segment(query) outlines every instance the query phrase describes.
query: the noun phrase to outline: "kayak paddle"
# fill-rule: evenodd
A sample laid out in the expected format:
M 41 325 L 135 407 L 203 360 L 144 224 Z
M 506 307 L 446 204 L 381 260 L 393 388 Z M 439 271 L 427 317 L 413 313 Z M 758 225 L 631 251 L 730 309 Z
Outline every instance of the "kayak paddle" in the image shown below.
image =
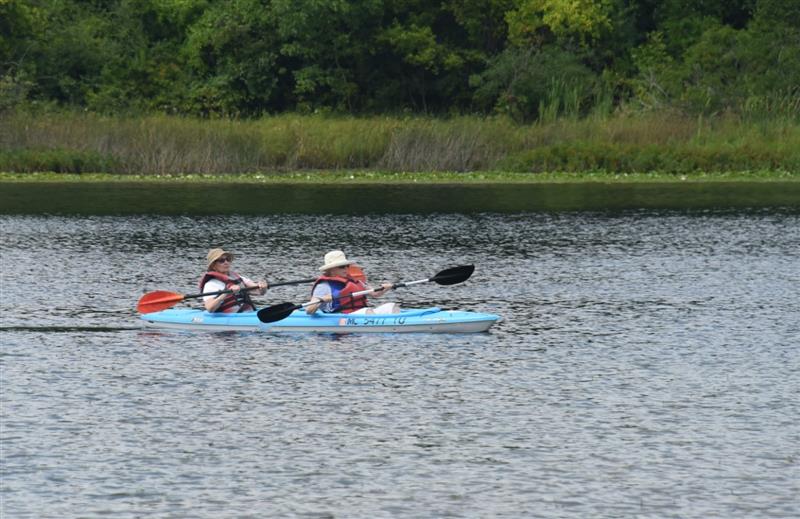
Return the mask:
M 429 278 L 415 281 L 392 283 L 389 288 L 394 289 L 432 281 L 442 285 L 453 285 L 467 280 L 472 274 L 474 270 L 474 265 L 464 265 L 446 269 Z M 294 310 L 301 309 L 316 303 L 311 301 L 301 304 L 296 304 L 288 302 L 270 306 L 262 309 L 257 312 L 258 319 L 264 323 L 269 323 L 279 321 L 289 316 Z M 367 294 L 384 289 L 381 287 L 356 292 L 349 294 L 343 297 L 353 297 Z
M 166 291 L 156 291 L 147 293 L 140 298 L 137 305 L 137 311 L 143 314 L 155 312 L 167 309 L 186 299 L 197 298 L 214 295 L 232 293 L 233 291 L 229 289 L 220 291 L 205 293 L 185 295 L 178 293 Z M 286 285 L 290 285 L 310 283 L 316 280 L 316 278 L 272 283 L 269 284 L 268 288 Z M 241 290 L 253 290 L 259 287 L 245 287 Z

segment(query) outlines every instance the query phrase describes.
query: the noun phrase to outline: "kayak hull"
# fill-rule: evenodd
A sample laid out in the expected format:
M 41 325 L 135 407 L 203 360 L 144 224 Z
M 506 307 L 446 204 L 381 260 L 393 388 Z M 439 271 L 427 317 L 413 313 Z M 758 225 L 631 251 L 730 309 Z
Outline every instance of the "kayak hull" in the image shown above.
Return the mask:
M 258 320 L 256 312 L 244 312 L 236 314 L 210 313 L 202 310 L 172 309 L 141 315 L 146 326 L 161 328 L 222 331 L 259 331 L 275 333 L 334 333 L 338 334 L 357 333 L 470 333 L 485 332 L 499 319 L 498 315 L 463 311 L 445 311 L 434 307 L 425 309 L 404 310 L 396 314 L 355 315 L 351 314 L 326 314 L 319 312 L 309 315 L 302 310 L 297 310 L 285 319 L 272 323 L 262 323 Z

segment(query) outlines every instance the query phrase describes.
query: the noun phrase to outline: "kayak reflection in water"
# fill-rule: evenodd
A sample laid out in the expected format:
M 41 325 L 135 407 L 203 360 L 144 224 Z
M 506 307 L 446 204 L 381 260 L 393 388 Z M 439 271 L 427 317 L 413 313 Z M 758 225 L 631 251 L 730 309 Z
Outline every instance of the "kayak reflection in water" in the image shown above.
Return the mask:
M 235 313 L 255 310 L 255 305 L 250 297 L 248 288 L 256 289 L 260 295 L 264 295 L 269 284 L 263 280 L 256 282 L 246 277 L 241 276 L 231 271 L 231 264 L 234 258 L 233 254 L 220 248 L 210 249 L 207 255 L 207 269 L 200 281 L 199 286 L 202 293 L 230 290 L 231 293 L 215 295 L 208 295 L 203 298 L 205 309 L 209 312 Z
M 323 274 L 313 283 L 311 304 L 306 307 L 306 312 L 310 314 L 314 313 L 319 309 L 326 313 L 382 314 L 397 313 L 401 310 L 398 303 L 386 303 L 375 308 L 368 308 L 367 295 L 350 296 L 349 294 L 370 289 L 363 275 L 355 265 L 353 261 L 348 260 L 343 251 L 335 250 L 327 253 L 324 258 L 324 265 L 319 269 Z M 375 297 L 381 297 L 391 290 L 391 283 L 382 283 L 380 289 L 370 294 Z

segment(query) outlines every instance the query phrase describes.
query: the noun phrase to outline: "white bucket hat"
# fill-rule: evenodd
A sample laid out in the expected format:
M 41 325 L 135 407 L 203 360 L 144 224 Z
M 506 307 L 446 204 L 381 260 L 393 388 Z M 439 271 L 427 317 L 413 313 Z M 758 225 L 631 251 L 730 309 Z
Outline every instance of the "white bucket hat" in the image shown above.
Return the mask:
M 231 260 L 234 258 L 233 254 L 220 248 L 215 248 L 208 251 L 207 257 L 207 269 L 211 268 L 215 261 L 224 256 L 228 256 Z
M 324 257 L 324 264 L 319 270 L 323 272 L 328 270 L 332 268 L 344 266 L 349 265 L 355 262 L 348 260 L 343 252 L 339 250 L 335 250 L 327 253 Z

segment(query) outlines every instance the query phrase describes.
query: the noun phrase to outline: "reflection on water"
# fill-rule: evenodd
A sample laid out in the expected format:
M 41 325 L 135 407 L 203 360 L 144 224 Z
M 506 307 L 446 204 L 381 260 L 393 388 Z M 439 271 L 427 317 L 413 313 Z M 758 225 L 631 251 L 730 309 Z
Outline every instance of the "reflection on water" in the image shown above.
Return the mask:
M 462 185 L 429 186 L 423 185 L 368 186 L 213 185 L 74 184 L 0 184 L 0 214 L 79 214 L 92 215 L 136 214 L 193 215 L 230 214 L 315 214 L 456 213 L 603 210 L 646 209 L 692 209 L 786 207 L 800 208 L 800 183 L 777 183 L 629 184 L 494 185 L 490 186 Z
M 112 332 L 128 330 L 139 330 L 141 327 L 114 327 L 92 326 L 43 326 L 34 325 L 30 326 L 0 326 L 0 332 L 29 332 L 52 333 L 62 333 L 105 332 Z
M 798 517 L 797 479 L 800 456 L 800 348 L 800 214 L 786 210 L 746 211 L 469 214 L 189 216 L 3 216 L 0 331 L 1 517 L 428 517 Z M 236 270 L 275 281 L 313 276 L 329 248 L 340 247 L 364 266 L 372 281 L 417 279 L 456 264 L 475 263 L 477 272 L 466 283 L 446 287 L 426 283 L 391 294 L 406 307 L 437 306 L 498 313 L 505 319 L 489 333 L 466 336 L 400 335 L 348 336 L 170 332 L 140 329 L 133 307 L 143 291 L 161 289 L 194 294 L 208 247 L 223 246 L 237 252 Z M 261 303 L 305 300 L 309 287 L 288 286 L 271 289 Z

